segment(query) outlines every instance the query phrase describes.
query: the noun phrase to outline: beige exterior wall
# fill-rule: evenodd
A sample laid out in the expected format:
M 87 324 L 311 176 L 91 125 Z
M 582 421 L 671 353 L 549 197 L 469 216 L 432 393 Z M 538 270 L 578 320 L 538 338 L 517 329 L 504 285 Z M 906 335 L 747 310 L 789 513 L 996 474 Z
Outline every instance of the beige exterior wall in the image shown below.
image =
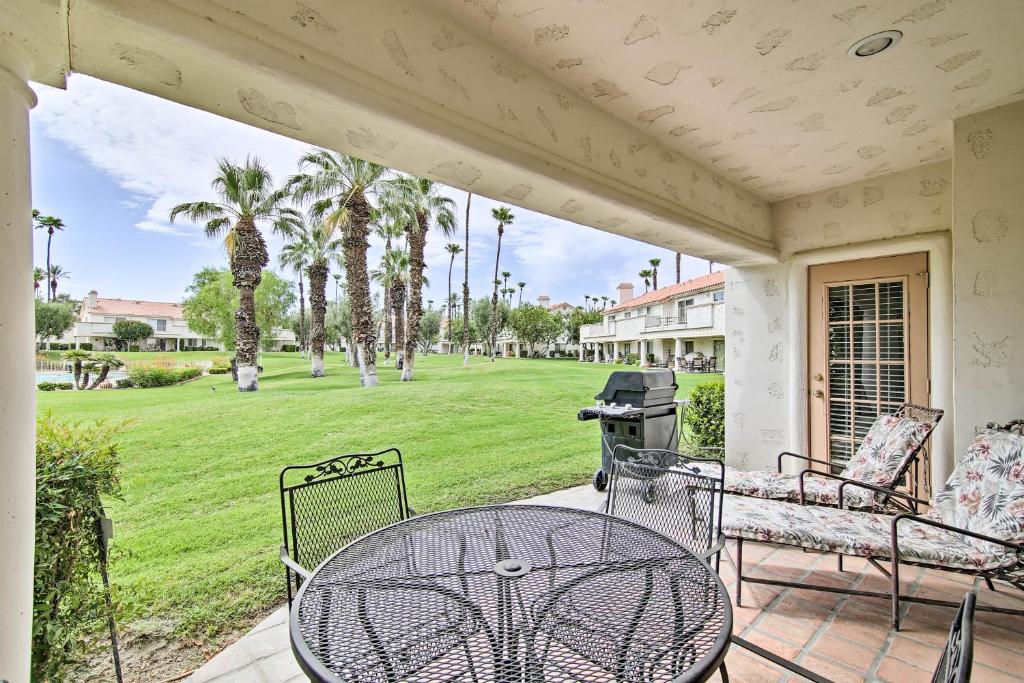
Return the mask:
M 1024 101 L 959 119 L 955 122 L 953 227 L 955 402 L 956 449 L 959 454 L 968 444 L 976 427 L 992 420 L 1002 421 L 1024 417 L 1024 363 L 1021 354 L 1024 349 L 1024 130 Z

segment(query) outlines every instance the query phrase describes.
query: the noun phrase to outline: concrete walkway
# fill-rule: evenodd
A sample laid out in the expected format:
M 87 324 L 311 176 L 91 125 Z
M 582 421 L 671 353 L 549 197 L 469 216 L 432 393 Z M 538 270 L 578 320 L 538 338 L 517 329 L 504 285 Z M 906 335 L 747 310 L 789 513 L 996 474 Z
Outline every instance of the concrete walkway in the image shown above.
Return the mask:
M 294 683 L 307 681 L 296 663 L 289 644 L 286 606 L 281 606 L 242 638 L 222 651 L 185 680 L 191 683 Z M 539 504 L 597 510 L 605 496 L 597 492 L 589 485 L 585 485 L 515 502 L 523 504 Z

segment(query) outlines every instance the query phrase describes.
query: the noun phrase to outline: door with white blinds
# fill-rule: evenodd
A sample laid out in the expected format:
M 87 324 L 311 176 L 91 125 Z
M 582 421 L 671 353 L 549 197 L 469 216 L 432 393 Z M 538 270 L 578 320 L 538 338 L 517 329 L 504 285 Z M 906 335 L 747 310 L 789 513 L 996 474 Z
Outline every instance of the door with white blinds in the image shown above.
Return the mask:
M 812 445 L 817 454 L 822 454 L 838 469 L 849 461 L 879 414 L 892 414 L 903 402 L 928 403 L 927 354 L 927 257 L 924 253 L 905 256 L 814 266 L 810 273 L 809 288 L 810 409 Z

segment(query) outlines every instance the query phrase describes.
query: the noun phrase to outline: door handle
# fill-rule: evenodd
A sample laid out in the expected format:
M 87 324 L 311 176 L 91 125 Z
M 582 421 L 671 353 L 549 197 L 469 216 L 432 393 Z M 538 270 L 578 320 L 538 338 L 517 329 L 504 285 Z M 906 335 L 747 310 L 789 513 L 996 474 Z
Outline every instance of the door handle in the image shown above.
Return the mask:
M 813 392 L 814 397 L 818 398 L 822 398 L 824 397 L 824 393 L 822 390 L 818 389 Z

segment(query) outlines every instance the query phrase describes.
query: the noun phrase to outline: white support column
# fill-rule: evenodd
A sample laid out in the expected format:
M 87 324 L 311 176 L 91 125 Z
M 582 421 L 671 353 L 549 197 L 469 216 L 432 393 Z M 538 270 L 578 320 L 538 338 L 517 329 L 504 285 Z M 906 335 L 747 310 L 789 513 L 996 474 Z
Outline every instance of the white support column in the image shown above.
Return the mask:
M 638 340 L 639 360 L 639 364 L 642 365 L 646 363 L 646 359 L 648 351 L 648 341 L 643 339 Z
M 682 356 L 683 342 L 682 338 L 676 337 L 674 340 L 674 353 L 673 364 L 676 370 L 682 370 Z
M 585 344 L 581 339 L 579 346 L 579 362 L 583 362 L 585 353 L 584 350 Z
M 599 342 L 594 344 L 594 354 L 593 363 L 600 363 L 600 352 L 602 344 Z
M 613 342 L 613 353 L 612 362 L 614 363 L 619 356 L 620 350 L 619 342 L 617 340 Z
M 29 280 L 33 268 L 28 111 L 37 102 L 15 60 L 5 60 L 4 39 L 0 37 L 0 198 L 0 329 L 4 332 L 0 351 L 0 470 L 0 562 L 0 613 L 4 622 L 0 632 L 0 680 L 25 681 L 29 680 L 32 614 L 35 498 L 35 418 L 33 289 Z

